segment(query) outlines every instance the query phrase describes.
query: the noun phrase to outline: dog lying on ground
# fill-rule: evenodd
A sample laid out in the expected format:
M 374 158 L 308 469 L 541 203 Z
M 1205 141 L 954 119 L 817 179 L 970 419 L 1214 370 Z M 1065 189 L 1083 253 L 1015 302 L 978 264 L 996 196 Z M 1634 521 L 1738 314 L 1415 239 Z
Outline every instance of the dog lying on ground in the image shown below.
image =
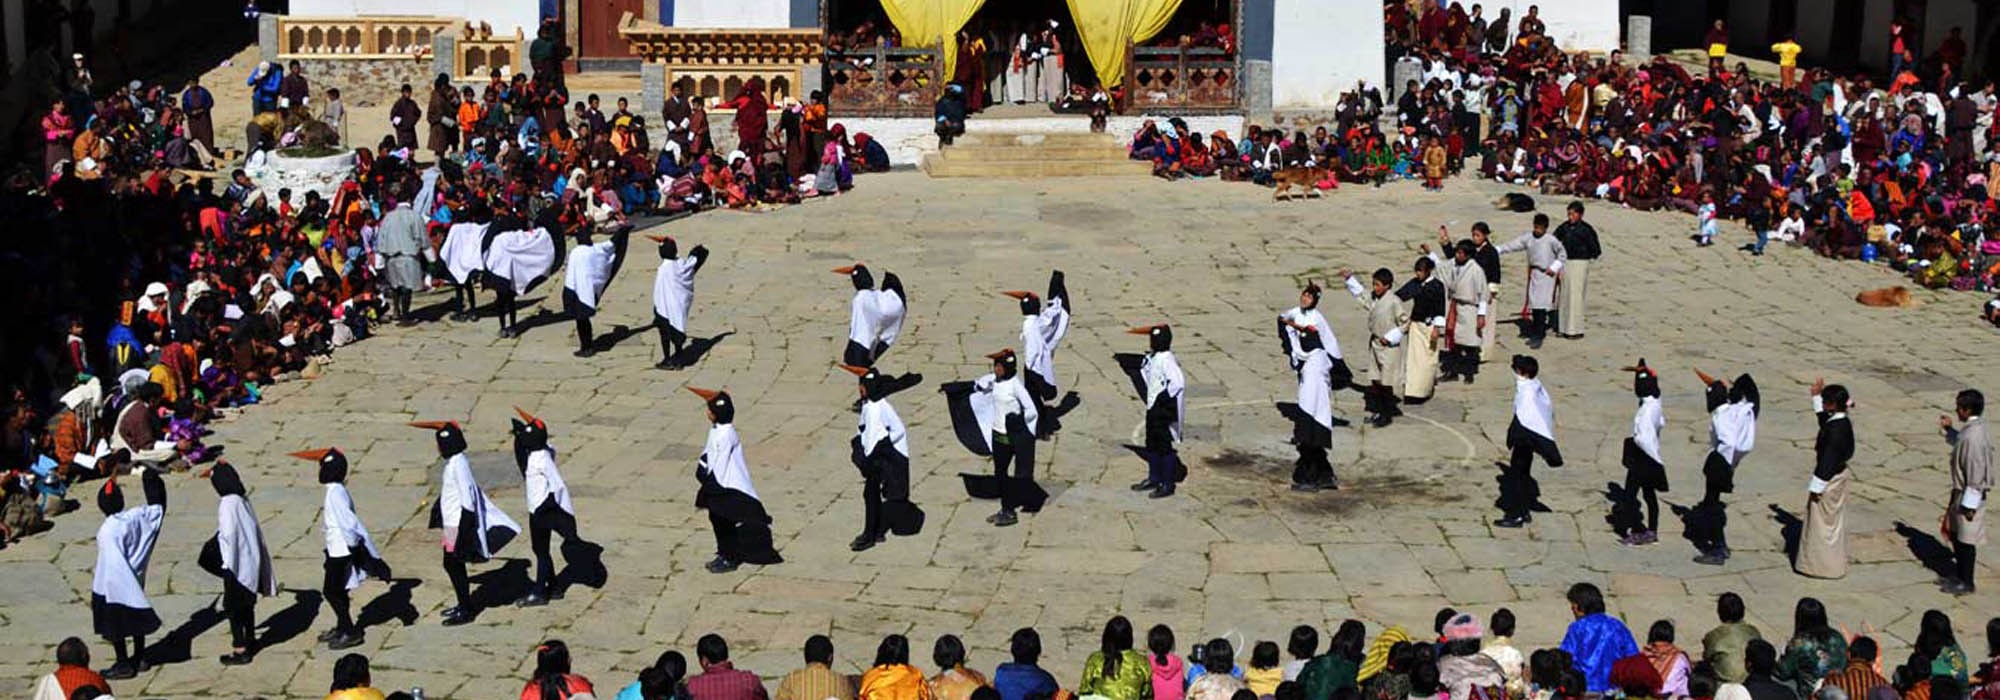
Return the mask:
M 1904 308 L 1913 306 L 1914 302 L 1907 287 L 1899 286 L 1886 288 L 1862 291 L 1856 295 L 1856 301 L 1861 304 L 1873 307 L 1897 307 Z
M 1294 186 L 1303 189 L 1306 197 L 1317 198 L 1322 196 L 1316 184 L 1329 178 L 1328 171 L 1326 167 L 1292 167 L 1273 172 L 1274 190 L 1273 201 L 1289 199 L 1288 193 Z

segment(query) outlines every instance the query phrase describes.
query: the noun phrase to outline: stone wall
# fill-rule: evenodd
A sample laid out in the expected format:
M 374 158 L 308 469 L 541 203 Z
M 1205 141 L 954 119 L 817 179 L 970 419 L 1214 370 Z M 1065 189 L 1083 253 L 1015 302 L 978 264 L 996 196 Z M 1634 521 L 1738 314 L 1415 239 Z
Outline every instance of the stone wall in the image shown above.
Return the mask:
M 314 103 L 322 102 L 325 88 L 334 87 L 341 89 L 343 101 L 353 109 L 394 103 L 402 84 L 411 84 L 420 102 L 426 99 L 430 85 L 436 76 L 433 63 L 428 57 L 422 60 L 406 57 L 385 59 L 323 59 L 297 58 L 314 92 Z
M 844 125 L 849 136 L 862 132 L 881 142 L 895 165 L 915 165 L 923 154 L 937 148 L 934 121 L 924 118 L 835 118 L 829 122 Z M 1088 132 L 1089 119 L 1070 116 L 1022 119 L 1003 119 L 983 120 L 974 115 L 967 123 L 967 133 L 1039 133 Z M 1245 120 L 1241 115 L 1183 117 L 1191 130 L 1206 135 L 1220 129 L 1234 138 L 1240 138 Z M 1164 124 L 1169 117 L 1136 115 L 1113 116 L 1108 120 L 1107 131 L 1125 145 L 1146 118 Z M 725 151 L 718 132 L 716 140 L 718 150 Z

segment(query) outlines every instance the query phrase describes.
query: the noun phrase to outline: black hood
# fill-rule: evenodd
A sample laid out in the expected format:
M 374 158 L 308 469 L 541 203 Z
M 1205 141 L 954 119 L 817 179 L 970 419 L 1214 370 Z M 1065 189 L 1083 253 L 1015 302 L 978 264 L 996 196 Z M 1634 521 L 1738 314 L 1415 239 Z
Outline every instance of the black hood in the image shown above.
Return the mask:
M 714 417 L 714 423 L 718 425 L 733 423 L 734 413 L 734 405 L 733 398 L 726 392 L 718 393 L 714 398 L 707 401 L 707 406 Z
M 1739 376 L 1729 391 L 1729 400 L 1732 402 L 1747 401 L 1751 403 L 1753 408 L 1753 415 L 1761 412 L 1760 398 L 1757 387 L 1751 376 L 1746 373 Z
M 662 237 L 665 239 L 659 243 L 659 256 L 663 259 L 674 259 L 678 257 L 678 253 L 677 242 L 672 237 Z
M 107 516 L 115 514 L 124 510 L 125 502 L 122 489 L 118 486 L 115 477 L 107 480 L 102 488 L 98 490 L 97 503 L 102 513 Z
M 349 466 L 342 452 L 336 449 L 331 449 L 318 459 L 318 480 L 320 484 L 343 483 L 347 477 Z
M 850 280 L 854 288 L 861 291 L 871 290 L 875 287 L 874 279 L 872 275 L 865 265 L 855 265 L 849 274 Z
M 1164 323 L 1153 327 L 1149 333 L 1149 346 L 1152 352 L 1165 352 L 1171 350 L 1173 339 L 1171 328 Z M 1317 333 L 1311 335 L 1317 336 Z
M 209 477 L 211 485 L 219 497 L 224 497 L 232 495 L 246 497 L 247 493 L 238 473 L 233 466 L 226 462 L 221 462 L 212 468 Z

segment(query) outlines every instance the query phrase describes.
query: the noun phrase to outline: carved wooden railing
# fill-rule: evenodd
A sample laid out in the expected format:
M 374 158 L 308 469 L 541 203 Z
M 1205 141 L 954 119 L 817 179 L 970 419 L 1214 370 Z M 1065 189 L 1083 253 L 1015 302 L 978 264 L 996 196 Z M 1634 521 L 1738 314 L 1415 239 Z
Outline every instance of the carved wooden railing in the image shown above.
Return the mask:
M 442 17 L 364 16 L 348 18 L 308 18 L 287 16 L 278 19 L 279 53 L 281 58 L 375 58 L 425 53 L 431 50 L 433 38 L 440 33 L 452 31 L 460 21 Z
M 932 116 L 937 99 L 946 81 L 942 78 L 942 59 L 937 49 L 891 48 L 877 46 L 852 49 L 837 55 L 829 53 L 826 58 L 829 77 L 829 102 L 831 111 L 841 116 Z
M 523 35 L 518 27 L 512 37 L 459 38 L 456 43 L 454 64 L 456 75 L 463 79 L 485 80 L 492 69 L 499 69 L 504 77 L 511 78 L 514 74 L 522 72 Z
M 681 85 L 685 96 L 726 100 L 734 98 L 743 85 L 754 77 L 763 79 L 768 100 L 775 105 L 787 98 L 804 98 L 797 94 L 802 76 L 799 68 L 783 68 L 675 66 L 668 69 L 667 85 Z
M 1167 112 L 1194 113 L 1229 112 L 1240 108 L 1240 93 L 1238 83 L 1240 68 L 1234 54 L 1213 48 L 1169 47 L 1131 47 L 1129 51 L 1126 109 L 1152 113 Z
M 818 63 L 823 52 L 822 33 L 820 29 L 707 29 L 671 27 L 640 19 L 627 11 L 621 16 L 618 31 L 626 40 L 630 51 L 649 62 L 682 65 L 777 66 L 793 67 Z

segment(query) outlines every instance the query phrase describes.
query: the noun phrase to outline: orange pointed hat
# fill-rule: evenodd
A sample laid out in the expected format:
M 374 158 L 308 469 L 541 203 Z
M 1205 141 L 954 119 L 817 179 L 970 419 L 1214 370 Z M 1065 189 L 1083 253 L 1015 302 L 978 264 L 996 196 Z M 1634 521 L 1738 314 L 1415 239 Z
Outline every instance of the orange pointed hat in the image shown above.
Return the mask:
M 542 420 L 520 408 L 519 406 L 513 406 L 514 409 L 523 422 L 544 429 L 546 425 Z
M 1033 292 L 1020 290 L 1010 290 L 999 292 L 1003 295 L 1018 300 L 1022 300 L 1038 298 Z

